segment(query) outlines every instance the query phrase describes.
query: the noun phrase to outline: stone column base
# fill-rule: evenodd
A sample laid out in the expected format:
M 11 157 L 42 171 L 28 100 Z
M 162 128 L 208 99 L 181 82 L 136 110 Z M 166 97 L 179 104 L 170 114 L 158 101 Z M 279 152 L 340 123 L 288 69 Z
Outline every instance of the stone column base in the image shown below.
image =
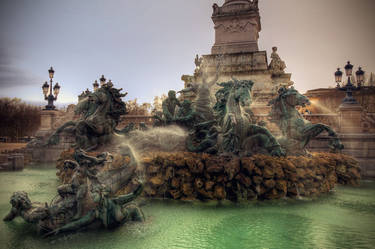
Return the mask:
M 259 50 L 257 42 L 233 42 L 235 43 L 217 44 L 216 44 L 212 47 L 211 52 L 212 55 L 227 54 L 239 53 L 258 52 Z

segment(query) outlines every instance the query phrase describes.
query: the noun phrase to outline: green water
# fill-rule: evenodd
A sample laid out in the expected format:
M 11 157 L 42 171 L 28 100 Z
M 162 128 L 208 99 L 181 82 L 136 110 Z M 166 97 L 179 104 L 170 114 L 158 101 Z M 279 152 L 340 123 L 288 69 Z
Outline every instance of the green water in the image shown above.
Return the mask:
M 33 227 L 19 218 L 10 223 L 0 222 L 0 248 L 39 248 L 99 249 L 118 248 L 150 248 L 154 249 L 175 248 L 208 248 L 212 249 L 231 248 L 235 249 L 252 248 L 375 248 L 375 182 L 365 180 L 360 188 L 346 187 L 338 187 L 335 192 L 313 200 L 285 200 L 269 202 L 240 204 L 228 204 L 218 205 L 211 203 L 184 203 L 169 201 L 159 201 L 145 202 L 142 208 L 146 216 L 147 221 L 142 224 L 133 224 L 109 231 L 104 230 L 81 232 L 77 234 L 67 235 L 49 239 L 42 239 L 36 233 Z M 22 172 L 0 173 L 0 216 L 3 217 L 10 208 L 9 198 L 14 191 L 22 190 L 27 191 L 32 200 L 47 201 L 54 197 L 57 183 L 54 169 L 39 168 L 37 169 L 27 169 Z

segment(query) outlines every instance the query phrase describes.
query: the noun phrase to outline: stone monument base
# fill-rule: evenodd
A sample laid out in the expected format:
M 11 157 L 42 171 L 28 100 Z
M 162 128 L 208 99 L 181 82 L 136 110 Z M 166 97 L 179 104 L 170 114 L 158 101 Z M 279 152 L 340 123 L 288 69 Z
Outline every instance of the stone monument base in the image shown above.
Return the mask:
M 214 55 L 226 54 L 239 53 L 245 53 L 249 51 L 258 51 L 258 46 L 257 42 L 253 41 L 255 42 L 235 42 L 228 44 L 215 44 L 212 48 L 211 53 Z
M 219 64 L 219 73 L 217 83 L 231 81 L 233 77 L 238 80 L 250 80 L 254 82 L 254 85 L 252 89 L 252 98 L 253 106 L 251 107 L 256 114 L 268 114 L 270 109 L 267 106 L 269 101 L 276 97 L 280 87 L 293 85 L 290 74 L 283 73 L 275 76 L 272 71 L 268 68 L 267 55 L 266 51 L 257 51 L 255 52 L 237 53 L 217 55 L 203 55 L 201 64 L 193 76 L 184 75 L 182 78 L 185 82 L 185 88 L 187 88 L 190 83 L 202 83 L 205 76 L 206 82 L 210 82 L 215 78 Z M 213 85 L 211 89 L 211 101 L 213 105 L 216 101 L 215 94 L 220 87 L 217 85 Z M 182 99 L 188 99 L 194 102 L 194 96 L 189 93 L 182 94 Z

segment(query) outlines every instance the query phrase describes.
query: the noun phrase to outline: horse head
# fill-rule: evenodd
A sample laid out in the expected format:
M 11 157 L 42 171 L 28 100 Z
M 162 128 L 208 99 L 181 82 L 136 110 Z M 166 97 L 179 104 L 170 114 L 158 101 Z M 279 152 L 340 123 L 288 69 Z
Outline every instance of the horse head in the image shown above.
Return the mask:
M 84 113 L 88 108 L 88 97 L 84 97 L 86 98 L 81 98 L 77 104 L 74 109 L 74 113 L 77 115 Z
M 254 83 L 251 81 L 247 80 L 243 80 L 239 81 L 233 78 L 232 78 L 234 81 L 233 89 L 234 93 L 234 97 L 237 103 L 238 102 L 242 107 L 249 106 L 251 103 L 251 95 L 250 93 Z
M 287 89 L 283 87 L 279 89 L 279 96 L 284 100 L 286 104 L 294 107 L 299 106 L 305 107 L 306 105 L 310 105 L 310 103 L 309 99 L 305 96 L 301 94 L 296 90 L 295 91 L 294 87 L 291 87 Z

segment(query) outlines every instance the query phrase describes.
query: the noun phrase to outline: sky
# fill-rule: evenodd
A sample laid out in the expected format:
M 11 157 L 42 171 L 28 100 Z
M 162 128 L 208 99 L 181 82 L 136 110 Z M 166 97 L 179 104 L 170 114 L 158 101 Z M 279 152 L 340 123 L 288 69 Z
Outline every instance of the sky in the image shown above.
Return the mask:
M 27 101 L 43 101 L 41 85 L 48 79 L 48 68 L 53 65 L 55 72 L 55 79 L 61 86 L 58 103 L 72 103 L 77 101 L 77 95 L 87 88 L 92 88 L 92 83 L 103 74 L 114 83 L 115 87 L 122 88 L 129 93 L 125 100 L 137 98 L 139 102 L 152 102 L 153 97 L 165 93 L 170 89 L 179 90 L 183 88 L 181 74 L 192 74 L 194 70 L 194 58 L 196 54 L 209 54 L 214 41 L 214 30 L 211 18 L 213 3 L 223 4 L 223 0 L 65 0 L 0 0 L 0 97 L 17 97 Z M 277 46 L 279 55 L 287 64 L 286 72 L 291 73 L 296 89 L 304 93 L 309 89 L 323 88 L 335 85 L 333 74 L 338 67 L 343 67 L 349 59 L 355 67 L 362 66 L 365 72 L 375 72 L 375 0 L 259 0 L 262 28 L 259 41 L 259 50 L 266 50 L 270 57 L 272 46 Z

